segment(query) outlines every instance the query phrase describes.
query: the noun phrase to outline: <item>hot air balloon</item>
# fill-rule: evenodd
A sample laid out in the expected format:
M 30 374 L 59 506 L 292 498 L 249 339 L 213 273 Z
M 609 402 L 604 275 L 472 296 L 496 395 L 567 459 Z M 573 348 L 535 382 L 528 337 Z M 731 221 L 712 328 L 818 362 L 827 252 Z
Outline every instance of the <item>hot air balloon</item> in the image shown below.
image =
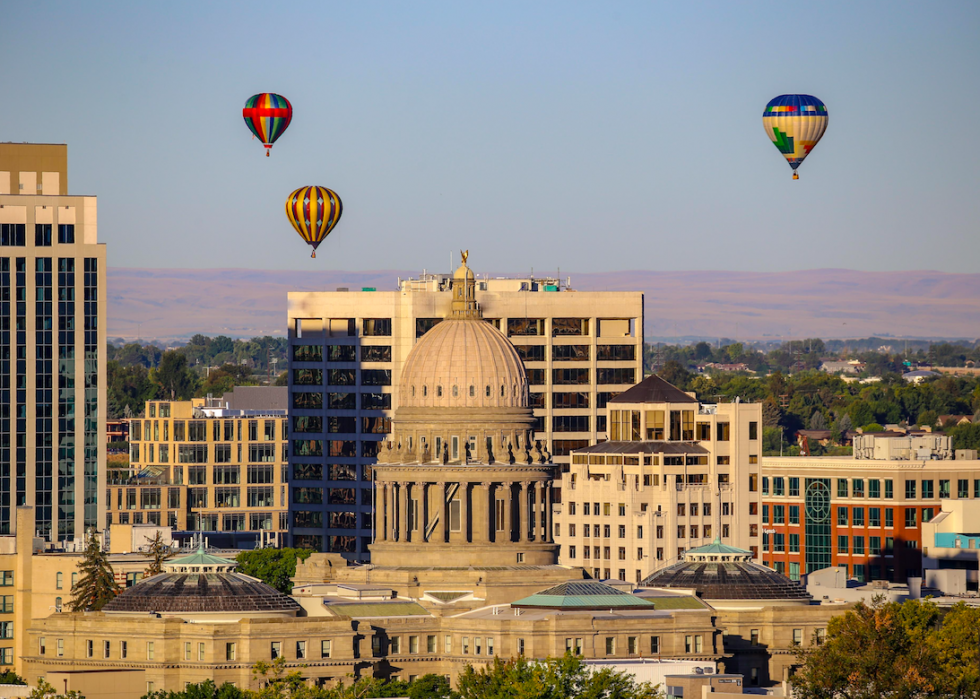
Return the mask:
M 306 186 L 293 191 L 286 200 L 285 209 L 290 222 L 299 235 L 313 248 L 312 258 L 316 258 L 315 252 L 320 243 L 325 239 L 340 220 L 343 207 L 340 197 L 330 189 L 317 186 Z
M 252 132 L 264 145 L 266 149 L 266 156 L 269 156 L 272 145 L 284 132 L 291 122 L 292 114 L 292 107 L 289 101 L 283 96 L 272 93 L 260 93 L 249 98 L 243 109 L 243 117 L 246 124 Z
M 813 148 L 820 140 L 826 130 L 829 118 L 827 108 L 822 101 L 810 95 L 798 94 L 779 95 L 768 103 L 763 115 L 763 123 L 767 134 L 774 144 L 785 157 L 793 171 L 793 180 L 799 179 L 796 170 Z

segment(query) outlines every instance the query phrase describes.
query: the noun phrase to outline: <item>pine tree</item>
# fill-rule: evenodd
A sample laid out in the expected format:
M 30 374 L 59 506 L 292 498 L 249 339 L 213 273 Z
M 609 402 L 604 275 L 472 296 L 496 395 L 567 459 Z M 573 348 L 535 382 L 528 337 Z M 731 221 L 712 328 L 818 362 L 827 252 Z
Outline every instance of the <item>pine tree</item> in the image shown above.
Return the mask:
M 114 578 L 114 573 L 107 556 L 103 551 L 94 530 L 91 530 L 84 555 L 79 567 L 81 575 L 72 592 L 72 598 L 69 606 L 72 611 L 98 611 L 119 593 L 120 589 Z
M 151 558 L 150 566 L 145 570 L 144 577 L 149 577 L 163 573 L 163 563 L 174 556 L 174 550 L 163 540 L 161 531 L 158 529 L 153 538 L 149 540 L 147 551 Z

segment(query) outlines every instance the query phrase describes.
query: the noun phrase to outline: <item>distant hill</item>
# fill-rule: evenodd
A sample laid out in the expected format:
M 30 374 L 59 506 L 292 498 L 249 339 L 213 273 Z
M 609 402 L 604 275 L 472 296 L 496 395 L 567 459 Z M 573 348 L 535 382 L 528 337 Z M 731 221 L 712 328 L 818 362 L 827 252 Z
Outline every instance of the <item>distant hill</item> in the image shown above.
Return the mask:
M 670 272 L 636 271 L 569 275 L 576 290 L 637 290 L 645 292 L 645 335 L 664 337 L 687 336 L 757 338 L 770 337 L 812 337 L 839 338 L 890 335 L 910 337 L 980 337 L 980 274 L 950 274 L 932 271 L 882 272 L 824 269 L 789 272 L 732 272 L 710 271 Z M 382 290 L 395 289 L 397 277 L 417 276 L 418 271 L 310 272 L 228 269 L 108 269 L 109 313 L 108 338 L 179 339 L 198 333 L 244 337 L 285 334 L 287 292 L 372 287 Z

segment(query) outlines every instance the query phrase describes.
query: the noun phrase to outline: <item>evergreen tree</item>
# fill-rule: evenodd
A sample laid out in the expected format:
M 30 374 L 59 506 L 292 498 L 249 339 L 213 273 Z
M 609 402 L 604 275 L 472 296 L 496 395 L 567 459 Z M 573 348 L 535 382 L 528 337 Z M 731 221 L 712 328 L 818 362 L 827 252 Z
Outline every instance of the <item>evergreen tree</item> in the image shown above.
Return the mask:
M 149 577 L 163 573 L 163 563 L 174 556 L 174 550 L 164 541 L 160 530 L 157 530 L 153 538 L 149 540 L 147 551 L 151 558 L 150 566 L 145 570 L 145 577 Z
M 114 578 L 114 573 L 107 556 L 103 551 L 94 530 L 90 530 L 86 549 L 79 567 L 81 574 L 80 578 L 72 591 L 72 598 L 69 606 L 72 611 L 98 611 L 119 593 L 120 589 Z

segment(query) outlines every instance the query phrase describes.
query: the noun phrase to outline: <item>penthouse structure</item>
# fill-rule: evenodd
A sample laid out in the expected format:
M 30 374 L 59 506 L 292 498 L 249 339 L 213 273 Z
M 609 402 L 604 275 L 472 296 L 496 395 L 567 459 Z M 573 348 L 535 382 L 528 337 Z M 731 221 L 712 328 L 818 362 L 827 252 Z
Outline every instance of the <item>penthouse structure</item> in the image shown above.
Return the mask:
M 291 522 L 292 531 L 319 537 L 325 551 L 339 552 L 352 560 L 368 560 L 371 540 L 372 472 L 381 443 L 389 438 L 391 419 L 402 399 L 397 390 L 409 353 L 422 336 L 450 315 L 452 300 L 462 281 L 449 274 L 423 274 L 419 279 L 400 280 L 396 291 L 361 290 L 289 294 L 290 390 L 291 435 L 290 464 L 295 509 Z M 532 409 L 531 439 L 551 454 L 556 464 L 568 464 L 572 451 L 606 438 L 605 404 L 642 377 L 643 296 L 638 292 L 576 292 L 558 278 L 480 278 L 470 270 L 474 299 L 482 307 L 483 321 L 512 343 L 527 372 L 529 404 Z M 464 442 L 449 442 L 450 458 L 457 459 Z
M 97 242 L 97 197 L 68 194 L 67 145 L 0 143 L 0 534 L 12 533 L 16 526 L 15 507 L 33 506 L 35 534 L 51 541 L 78 541 L 87 529 L 102 527 L 105 506 L 99 502 L 106 478 L 100 467 L 106 456 L 105 307 L 105 246 Z
M 761 405 L 740 402 L 705 404 L 654 374 L 608 402 L 609 441 L 572 451 L 572 464 L 562 476 L 562 502 L 554 507 L 555 537 L 561 548 L 561 563 L 582 566 L 598 578 L 639 582 L 651 573 L 684 558 L 685 551 L 711 543 L 713 539 L 746 550 L 758 559 L 762 539 L 760 505 Z

